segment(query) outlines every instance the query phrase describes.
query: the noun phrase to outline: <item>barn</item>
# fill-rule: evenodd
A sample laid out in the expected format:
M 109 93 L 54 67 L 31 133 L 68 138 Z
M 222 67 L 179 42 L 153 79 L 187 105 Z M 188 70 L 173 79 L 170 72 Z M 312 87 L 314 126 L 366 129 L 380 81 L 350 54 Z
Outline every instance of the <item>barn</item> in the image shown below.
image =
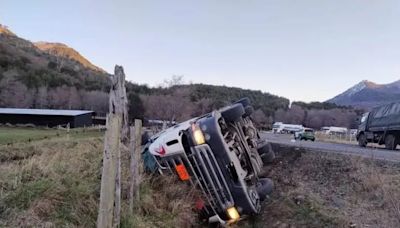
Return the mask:
M 62 126 L 66 126 L 69 124 L 71 128 L 83 127 L 92 125 L 92 117 L 95 113 L 93 111 L 83 110 L 65 110 L 43 109 L 28 109 L 6 108 L 0 108 L 0 123 L 5 124 L 7 123 L 12 124 L 33 124 L 39 126 L 45 126 L 52 127 L 60 125 Z

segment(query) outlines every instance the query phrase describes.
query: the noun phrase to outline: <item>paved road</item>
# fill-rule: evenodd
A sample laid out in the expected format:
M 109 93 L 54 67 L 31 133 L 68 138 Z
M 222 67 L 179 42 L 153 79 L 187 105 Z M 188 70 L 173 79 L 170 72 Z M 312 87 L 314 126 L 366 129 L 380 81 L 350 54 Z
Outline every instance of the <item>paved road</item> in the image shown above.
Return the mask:
M 351 154 L 366 157 L 382 160 L 387 160 L 396 162 L 400 162 L 400 150 L 393 151 L 384 149 L 368 147 L 366 148 L 362 148 L 357 145 L 345 144 L 314 141 L 316 142 L 306 141 L 300 141 L 292 142 L 293 135 L 276 134 L 264 132 L 260 134 L 262 134 L 266 139 L 272 143 L 275 143 L 283 145 L 296 147 L 319 152 L 337 153 L 346 154 Z

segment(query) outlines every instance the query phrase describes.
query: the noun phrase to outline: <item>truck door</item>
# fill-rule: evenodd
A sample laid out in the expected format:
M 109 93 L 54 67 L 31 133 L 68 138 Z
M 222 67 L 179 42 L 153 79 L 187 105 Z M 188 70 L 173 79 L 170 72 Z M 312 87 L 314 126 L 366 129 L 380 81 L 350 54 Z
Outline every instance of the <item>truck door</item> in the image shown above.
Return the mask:
M 358 129 L 358 132 L 365 132 L 367 129 L 367 124 L 368 120 L 367 122 L 369 116 L 369 112 L 365 113 L 362 115 Z

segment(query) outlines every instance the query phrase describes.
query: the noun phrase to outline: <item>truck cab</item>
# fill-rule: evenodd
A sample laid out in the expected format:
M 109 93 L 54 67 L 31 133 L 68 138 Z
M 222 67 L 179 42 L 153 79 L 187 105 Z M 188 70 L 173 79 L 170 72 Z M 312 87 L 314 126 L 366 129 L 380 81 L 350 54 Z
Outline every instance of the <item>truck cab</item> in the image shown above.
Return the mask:
M 361 132 L 365 132 L 367 128 L 367 121 L 370 113 L 368 112 L 366 113 L 364 113 L 361 118 L 360 121 L 359 128 L 358 126 L 358 130 L 359 134 Z
M 356 138 L 358 142 L 359 146 L 363 147 L 367 147 L 366 146 L 368 142 L 367 135 L 367 126 L 368 118 L 370 113 L 368 112 L 367 112 L 363 114 L 360 120 L 357 133 Z
M 391 103 L 391 104 L 380 106 L 375 108 L 370 112 L 364 113 L 361 117 L 356 137 L 358 142 L 359 146 L 366 147 L 368 143 L 376 143 L 380 145 L 385 145 L 385 148 L 391 150 L 395 150 L 400 143 L 400 103 Z

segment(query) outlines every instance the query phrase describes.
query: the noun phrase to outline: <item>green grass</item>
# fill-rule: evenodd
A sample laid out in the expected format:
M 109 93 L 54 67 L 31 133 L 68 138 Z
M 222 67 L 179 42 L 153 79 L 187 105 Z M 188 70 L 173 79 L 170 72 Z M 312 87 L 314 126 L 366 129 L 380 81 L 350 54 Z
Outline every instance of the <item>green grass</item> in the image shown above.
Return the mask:
M 22 141 L 0 145 L 0 227 L 95 227 L 97 218 L 102 166 L 103 146 L 103 133 L 97 130 L 79 129 L 71 130 L 68 135 L 64 130 L 57 136 L 58 130 L 50 129 L 30 129 L 1 127 L 3 133 L 0 138 L 4 143 L 17 138 Z M 192 190 L 190 186 L 180 182 L 176 183 L 176 178 L 156 178 L 144 177 L 141 186 L 141 201 L 136 203 L 136 212 L 132 215 L 128 213 L 126 200 L 128 185 L 129 161 L 127 153 L 123 153 L 122 166 L 122 210 L 121 227 L 193 227 L 197 222 L 197 214 L 192 210 L 193 206 L 192 200 L 197 192 Z M 42 135 L 36 139 L 25 140 L 33 135 Z M 3 132 L 12 132 L 13 138 L 6 134 Z M 40 138 L 47 136 L 46 140 Z
M 39 128 L 17 127 L 0 127 L 0 145 L 17 143 L 22 142 L 28 142 L 38 140 L 48 139 L 53 137 L 57 137 L 69 135 L 73 137 L 78 137 L 76 138 L 85 137 L 99 136 L 103 133 L 97 130 L 79 129 L 72 129 L 68 132 L 65 130 L 46 128 Z
M 6 127 L 0 127 L 0 144 L 6 144 L 25 141 L 41 139 L 48 137 L 52 137 L 56 136 L 59 131 L 52 129 L 46 129 L 28 128 Z
M 100 186 L 101 163 L 103 146 L 103 133 L 84 129 L 71 130 L 69 134 L 65 133 L 56 135 L 57 130 L 49 129 L 35 129 L 7 128 L 12 131 L 12 135 L 21 139 L 36 132 L 42 136 L 48 136 L 45 140 L 39 139 L 22 142 L 18 142 L 0 146 L 0 227 L 41 227 L 45 221 L 55 227 L 93 227 L 95 223 L 97 214 L 97 203 Z M 7 138 L 2 135 L 3 142 Z M 0 128 L 4 132 L 6 128 Z

